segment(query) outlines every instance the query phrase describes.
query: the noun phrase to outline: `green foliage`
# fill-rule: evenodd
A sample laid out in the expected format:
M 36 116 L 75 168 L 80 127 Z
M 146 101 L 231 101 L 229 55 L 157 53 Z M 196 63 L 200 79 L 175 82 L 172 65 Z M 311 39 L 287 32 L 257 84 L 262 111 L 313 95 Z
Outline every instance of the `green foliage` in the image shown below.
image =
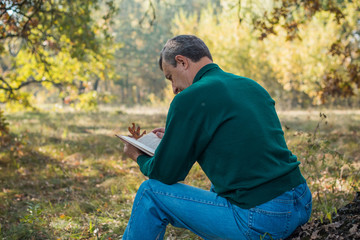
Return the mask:
M 37 204 L 29 202 L 28 204 L 27 211 L 28 213 L 25 215 L 20 219 L 20 222 L 27 224 L 33 225 L 40 224 L 44 224 L 45 222 L 46 221 L 42 218 L 41 214 L 43 210 L 41 209 L 40 204 L 37 203 Z
M 111 22 L 111 16 L 116 9 L 112 1 L 103 2 L 98 0 L 88 1 L 60 1 L 55 4 L 48 1 L 26 1 L 20 3 L 16 1 L 6 1 L 1 4 L 2 10 L 0 17 L 0 44 L 6 51 L 0 55 L 1 70 L 0 83 L 0 102 L 16 102 L 28 107 L 34 103 L 34 99 L 29 98 L 25 95 L 34 93 L 29 85 L 41 86 L 49 91 L 56 89 L 58 94 L 73 95 L 80 95 L 89 89 L 83 87 L 85 83 L 98 85 L 98 81 L 104 81 L 109 75 L 111 78 L 111 67 L 109 63 L 116 48 L 116 43 L 109 47 L 112 39 L 108 32 Z
M 78 99 L 79 101 L 76 105 L 76 107 L 80 110 L 90 111 L 97 110 L 98 106 L 97 93 L 96 91 L 92 91 L 79 95 Z
M 19 1 L 6 1 L 1 3 L 1 7 L 2 11 L 0 17 L 2 21 L 0 23 L 1 30 L 0 35 L 0 39 L 9 40 L 9 50 L 11 54 L 20 50 L 10 47 L 14 44 L 13 40 L 24 40 L 31 46 L 24 47 L 31 47 L 34 52 L 44 48 L 59 51 L 63 46 L 62 36 L 69 39 L 73 47 L 70 52 L 73 57 L 80 58 L 85 55 L 85 51 L 90 49 L 96 52 L 100 51 L 97 35 L 101 34 L 108 38 L 107 29 L 109 26 L 111 16 L 116 10 L 112 1 L 103 2 L 98 0 L 82 1 L 59 1 L 55 4 L 48 1 L 41 1 L 25 0 L 20 3 Z M 104 13 L 98 21 L 94 21 L 93 16 L 94 12 L 100 11 Z M 24 41 L 17 47 L 21 48 L 24 44 Z
M 268 6 L 261 7 L 261 1 L 251 1 L 254 5 L 250 8 L 242 8 L 243 21 L 238 25 L 233 24 L 239 19 L 238 9 L 223 3 L 221 8 L 214 13 L 214 8 L 210 6 L 199 14 L 189 15 L 181 12 L 175 19 L 173 29 L 174 35 L 181 34 L 195 34 L 204 40 L 211 50 L 215 61 L 225 70 L 237 74 L 254 79 L 263 85 L 275 99 L 282 103 L 281 107 L 293 108 L 299 105 L 303 107 L 322 104 L 331 98 L 331 91 L 339 91 L 338 97 L 351 95 L 345 93 L 345 89 L 353 91 L 353 101 L 357 105 L 358 90 L 357 92 L 359 75 L 355 65 L 359 65 L 359 59 L 356 53 L 357 49 L 356 44 L 347 48 L 353 57 L 347 57 L 345 62 L 343 53 L 335 54 L 330 50 L 334 42 L 339 41 L 339 35 L 344 31 L 348 33 L 349 42 L 357 43 L 355 33 L 349 33 L 355 29 L 359 29 L 358 22 L 358 3 L 352 2 L 345 2 L 342 10 L 347 13 L 344 17 L 345 25 L 340 25 L 334 21 L 335 17 L 330 11 L 318 11 L 304 24 L 300 25 L 296 34 L 301 37 L 288 41 L 288 32 L 280 25 L 275 25 L 271 28 L 277 33 L 270 35 L 261 42 L 258 38 L 258 32 L 254 31 L 252 22 L 246 21 L 246 16 L 251 16 L 253 10 L 259 8 L 265 11 Z M 350 62 L 354 64 L 353 75 L 348 74 L 348 70 Z M 329 72 L 333 72 L 332 78 L 328 78 Z M 333 81 L 327 84 L 326 81 Z
M 214 56 L 215 62 L 228 71 L 251 78 L 264 85 L 275 99 L 280 101 L 283 108 L 305 107 L 327 103 L 358 106 L 359 70 L 358 42 L 359 26 L 358 21 L 359 5 L 358 1 L 317 1 L 313 4 L 308 1 L 237 1 L 231 0 L 193 1 L 189 0 L 147 1 L 134 0 L 128 1 L 60 1 L 56 4 L 46 1 L 26 1 L 19 7 L 16 1 L 5 1 L 6 9 L 0 16 L 0 47 L 5 50 L 0 53 L 0 102 L 17 102 L 23 105 L 34 105 L 48 101 L 55 102 L 57 96 L 66 104 L 73 106 L 81 94 L 96 91 L 99 96 L 105 94 L 117 103 L 134 104 L 163 104 L 170 101 L 166 82 L 158 66 L 158 55 L 166 40 L 176 34 L 196 34 L 205 40 Z M 24 13 L 23 19 L 16 17 Z
M 42 216 L 42 211 L 40 204 L 36 203 L 28 202 L 26 212 L 20 219 L 20 223 L 13 226 L 6 233 L 6 237 L 3 239 L 46 239 L 51 238 L 47 231 L 43 226 L 46 226 L 46 220 Z
M 266 238 L 268 235 L 269 239 L 273 240 L 272 236 L 270 235 L 272 234 L 266 233 L 265 234 L 260 236 L 260 240 L 262 240 Z
M 302 29 L 307 27 L 312 22 L 322 15 L 326 15 L 339 29 L 335 30 L 336 34 L 328 46 L 327 53 L 341 60 L 332 67 L 322 73 L 321 89 L 318 94 L 322 104 L 330 97 L 349 97 L 358 94 L 360 79 L 360 59 L 358 54 L 359 50 L 359 35 L 360 31 L 359 20 L 359 12 L 360 6 L 358 1 L 331 1 L 326 0 L 312 1 L 295 0 L 293 1 L 273 1 L 273 6 L 269 11 L 265 11 L 259 16 L 255 14 L 250 14 L 254 29 L 260 32 L 259 40 L 272 35 L 278 35 L 279 29 L 286 33 L 286 40 L 303 39 Z M 242 17 L 239 12 L 240 21 L 247 16 Z M 239 9 L 241 3 L 239 1 Z

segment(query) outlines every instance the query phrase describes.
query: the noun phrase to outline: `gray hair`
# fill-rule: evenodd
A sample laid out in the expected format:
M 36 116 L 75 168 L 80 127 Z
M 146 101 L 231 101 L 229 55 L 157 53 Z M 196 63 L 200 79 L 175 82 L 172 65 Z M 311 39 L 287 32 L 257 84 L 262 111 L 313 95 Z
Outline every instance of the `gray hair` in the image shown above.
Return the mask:
M 179 35 L 167 41 L 160 54 L 159 66 L 162 71 L 162 62 L 164 61 L 172 66 L 176 67 L 177 63 L 174 56 L 180 55 L 184 56 L 190 59 L 194 62 L 198 62 L 202 57 L 207 57 L 212 60 L 211 54 L 208 48 L 204 42 L 196 36 L 190 35 Z

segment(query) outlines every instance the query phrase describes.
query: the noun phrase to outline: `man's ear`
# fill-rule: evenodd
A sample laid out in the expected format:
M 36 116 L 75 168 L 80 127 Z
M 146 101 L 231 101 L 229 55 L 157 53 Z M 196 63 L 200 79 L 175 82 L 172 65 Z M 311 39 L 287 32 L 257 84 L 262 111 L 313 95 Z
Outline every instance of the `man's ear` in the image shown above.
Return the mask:
M 176 55 L 175 58 L 176 62 L 182 66 L 186 69 L 189 67 L 189 59 L 186 57 L 182 55 Z

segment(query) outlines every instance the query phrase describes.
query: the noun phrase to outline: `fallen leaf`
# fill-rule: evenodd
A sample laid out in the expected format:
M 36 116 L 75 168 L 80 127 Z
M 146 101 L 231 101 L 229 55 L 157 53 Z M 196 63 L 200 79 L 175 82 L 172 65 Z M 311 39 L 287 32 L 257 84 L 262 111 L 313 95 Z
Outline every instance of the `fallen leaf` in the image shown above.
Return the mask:
M 357 230 L 358 228 L 358 224 L 353 224 L 353 226 L 349 229 L 349 233 L 352 234 L 354 234 L 358 232 Z
M 144 135 L 145 133 L 146 135 L 146 131 L 142 131 L 144 132 L 141 134 L 140 133 L 140 126 L 138 125 L 136 129 L 135 123 L 132 123 L 132 127 L 128 127 L 128 129 L 131 134 L 133 138 L 138 139 Z
M 317 239 L 321 236 L 318 235 L 319 230 L 317 230 L 313 232 L 310 239 Z

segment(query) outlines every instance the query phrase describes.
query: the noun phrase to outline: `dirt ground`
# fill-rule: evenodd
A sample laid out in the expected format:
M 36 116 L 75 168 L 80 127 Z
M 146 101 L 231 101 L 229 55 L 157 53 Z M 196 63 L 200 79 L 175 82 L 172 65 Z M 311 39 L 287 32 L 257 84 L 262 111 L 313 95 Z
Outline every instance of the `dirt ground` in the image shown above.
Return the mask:
M 337 214 L 332 217 L 332 221 L 327 220 L 322 223 L 318 220 L 315 220 L 304 225 L 295 230 L 295 232 L 286 240 L 302 240 L 323 239 L 330 240 L 334 239 L 343 240 L 351 240 L 360 239 L 360 192 L 357 192 L 355 197 L 353 201 L 345 206 L 341 208 L 337 211 Z

